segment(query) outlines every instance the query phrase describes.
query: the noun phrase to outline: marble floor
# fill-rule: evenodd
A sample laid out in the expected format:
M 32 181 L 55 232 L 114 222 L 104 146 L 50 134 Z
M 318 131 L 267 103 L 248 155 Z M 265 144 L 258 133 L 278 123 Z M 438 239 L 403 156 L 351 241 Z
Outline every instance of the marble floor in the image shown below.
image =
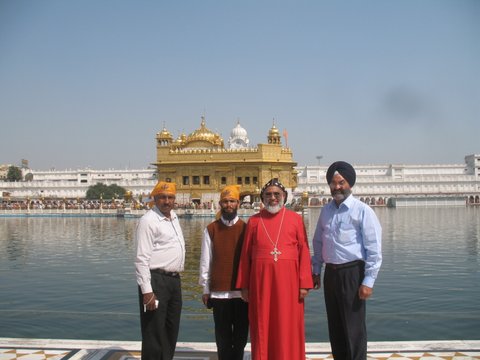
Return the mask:
M 0 360 L 41 360 L 45 359 L 54 360 L 135 360 L 140 359 L 139 343 L 135 342 L 58 340 L 46 339 L 24 339 L 0 338 Z M 448 341 L 426 342 L 375 342 L 369 343 L 368 359 L 377 360 L 384 360 L 388 359 L 397 360 L 407 359 L 424 360 L 434 360 L 438 359 L 451 360 L 480 359 L 480 341 Z M 174 360 L 218 360 L 215 351 L 215 344 L 209 343 L 178 343 L 177 350 Z M 307 360 L 333 359 L 330 353 L 328 344 L 324 343 L 306 344 Z M 244 360 L 251 360 L 248 345 L 247 347 Z

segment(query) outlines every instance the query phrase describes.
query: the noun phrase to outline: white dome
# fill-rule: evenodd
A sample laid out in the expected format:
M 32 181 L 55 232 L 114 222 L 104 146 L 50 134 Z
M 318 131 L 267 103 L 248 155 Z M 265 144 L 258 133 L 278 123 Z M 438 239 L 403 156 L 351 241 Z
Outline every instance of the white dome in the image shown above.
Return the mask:
M 238 120 L 236 127 L 232 129 L 228 143 L 229 143 L 229 148 L 232 149 L 238 149 L 247 148 L 249 144 L 249 141 L 247 131 L 241 126 L 239 121 Z
M 232 138 L 241 137 L 239 138 L 244 138 L 248 137 L 247 131 L 241 126 L 239 122 L 238 122 L 235 128 L 232 129 L 230 136 Z

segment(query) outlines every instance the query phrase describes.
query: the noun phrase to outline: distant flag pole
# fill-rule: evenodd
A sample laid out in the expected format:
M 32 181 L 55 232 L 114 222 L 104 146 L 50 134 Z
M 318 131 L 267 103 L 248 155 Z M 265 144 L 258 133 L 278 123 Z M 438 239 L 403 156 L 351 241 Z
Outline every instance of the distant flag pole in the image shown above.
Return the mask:
M 288 147 L 288 134 L 286 129 L 283 130 L 283 135 L 285 139 L 286 147 L 287 149 Z

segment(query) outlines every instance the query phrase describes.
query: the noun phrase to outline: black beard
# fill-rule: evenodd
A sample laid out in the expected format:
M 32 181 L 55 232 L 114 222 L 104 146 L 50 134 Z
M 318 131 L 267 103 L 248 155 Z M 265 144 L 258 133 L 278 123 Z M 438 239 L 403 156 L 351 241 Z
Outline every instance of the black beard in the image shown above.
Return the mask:
M 234 219 L 237 215 L 237 211 L 235 211 L 231 213 L 226 213 L 222 211 L 222 216 L 225 220 L 230 221 Z

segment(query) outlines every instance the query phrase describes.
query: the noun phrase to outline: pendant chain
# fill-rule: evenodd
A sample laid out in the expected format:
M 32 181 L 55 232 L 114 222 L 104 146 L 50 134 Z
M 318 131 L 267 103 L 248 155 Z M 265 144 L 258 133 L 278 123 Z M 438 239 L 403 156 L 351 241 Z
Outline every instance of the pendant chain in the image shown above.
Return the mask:
M 283 212 L 281 221 L 276 240 L 275 244 L 269 234 L 267 230 L 261 214 L 260 212 L 260 217 L 263 227 L 268 238 L 274 247 L 272 252 L 271 250 L 270 254 L 274 256 L 274 261 L 277 262 L 278 260 L 278 255 L 282 255 L 281 254 L 277 247 L 283 224 L 283 222 L 285 214 L 285 208 L 283 208 Z

